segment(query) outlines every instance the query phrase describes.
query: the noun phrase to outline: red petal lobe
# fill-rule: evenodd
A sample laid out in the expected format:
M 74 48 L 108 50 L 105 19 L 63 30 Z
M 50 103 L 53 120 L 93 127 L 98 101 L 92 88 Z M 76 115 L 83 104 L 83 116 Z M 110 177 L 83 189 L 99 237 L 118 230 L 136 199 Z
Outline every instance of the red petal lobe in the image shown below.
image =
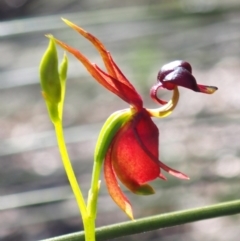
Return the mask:
M 155 179 L 159 176 L 160 172 L 159 164 L 149 156 L 145 150 L 147 149 L 148 152 L 158 160 L 158 136 L 159 134 L 158 129 L 149 116 L 145 109 L 140 112 L 138 112 L 134 115 L 132 120 L 125 124 L 125 125 L 117 134 L 114 141 L 111 159 L 112 159 L 114 169 L 118 177 L 124 185 L 132 191 L 136 193 L 140 186 L 146 183 Z
M 123 193 L 118 184 L 112 165 L 111 158 L 110 159 L 111 153 L 111 149 L 110 147 L 106 155 L 104 165 L 104 174 L 105 180 L 107 187 L 109 193 L 112 198 L 119 207 L 127 214 L 130 219 L 134 219 L 133 218 L 132 208 L 130 203 L 126 196 Z

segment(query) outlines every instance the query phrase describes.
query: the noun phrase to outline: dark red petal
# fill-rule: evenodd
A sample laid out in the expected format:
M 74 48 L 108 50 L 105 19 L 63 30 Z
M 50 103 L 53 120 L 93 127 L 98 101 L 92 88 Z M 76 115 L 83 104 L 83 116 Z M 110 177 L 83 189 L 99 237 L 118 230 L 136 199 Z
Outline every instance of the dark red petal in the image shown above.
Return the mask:
M 165 76 L 165 77 L 162 81 L 163 86 L 168 89 L 168 85 L 172 86 L 173 84 L 179 86 L 180 86 L 191 89 L 194 91 L 200 92 L 199 91 L 196 81 L 196 80 L 192 74 L 189 71 L 182 67 L 178 67 L 173 71 Z M 169 88 L 172 90 L 172 87 Z
M 185 68 L 185 69 L 191 73 L 192 73 L 192 69 L 190 64 L 187 62 L 180 60 L 176 60 L 164 65 L 161 69 L 158 74 L 157 78 L 161 83 L 164 80 L 165 76 L 169 74 L 171 72 L 175 70 L 176 68 L 181 67 Z
M 140 95 L 138 95 L 138 94 L 134 87 L 128 80 L 124 75 L 117 65 L 112 58 L 111 54 L 109 53 L 111 52 L 107 52 L 109 61 L 111 64 L 111 66 L 115 73 L 116 77 L 116 79 L 125 85 L 126 85 L 131 89 L 132 89 L 133 93 L 134 91 L 135 93 L 138 97 L 139 98 L 141 99 Z
M 159 82 L 161 82 L 163 87 L 169 90 L 173 90 L 176 86 L 181 86 L 192 90 L 198 92 L 207 93 L 205 94 L 210 94 L 214 93 L 217 89 L 217 87 L 212 86 L 198 85 L 196 81 L 196 80 L 192 74 L 192 70 L 191 66 L 188 62 L 177 60 L 179 61 L 174 61 L 170 63 L 163 66 L 159 72 L 157 78 Z

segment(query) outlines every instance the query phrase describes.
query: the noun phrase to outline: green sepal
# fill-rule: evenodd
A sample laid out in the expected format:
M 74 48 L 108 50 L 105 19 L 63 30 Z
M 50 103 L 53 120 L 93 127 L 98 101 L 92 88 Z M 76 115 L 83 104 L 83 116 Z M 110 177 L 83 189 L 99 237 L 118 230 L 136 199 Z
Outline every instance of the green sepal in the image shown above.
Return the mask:
M 147 184 L 143 184 L 145 185 L 141 185 L 138 189 L 133 191 L 135 194 L 140 195 L 151 195 L 155 193 L 154 189 L 149 185 Z
M 104 124 L 100 132 L 97 142 L 94 155 L 94 161 L 102 163 L 105 157 L 107 151 L 112 141 L 112 140 L 117 132 L 132 116 L 130 109 L 126 109 L 126 110 L 117 111 L 110 116 Z

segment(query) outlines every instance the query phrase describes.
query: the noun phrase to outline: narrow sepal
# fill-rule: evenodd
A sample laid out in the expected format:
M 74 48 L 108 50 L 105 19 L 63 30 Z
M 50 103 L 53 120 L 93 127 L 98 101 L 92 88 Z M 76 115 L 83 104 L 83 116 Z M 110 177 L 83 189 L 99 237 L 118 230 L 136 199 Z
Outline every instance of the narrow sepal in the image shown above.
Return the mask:
M 119 186 L 117 181 L 116 176 L 113 169 L 111 159 L 111 148 L 109 148 L 107 154 L 105 158 L 104 167 L 104 176 L 108 191 L 110 195 L 114 201 L 127 215 L 130 219 L 134 219 L 133 216 L 132 208 L 130 203 L 126 196 L 123 193 Z
M 123 74 L 116 64 L 112 58 L 110 53 L 105 47 L 101 41 L 97 38 L 80 27 L 66 19 L 62 19 L 65 23 L 91 42 L 97 50 L 101 56 L 105 66 L 107 70 L 107 74 L 94 64 L 93 65 L 94 70 L 87 64 L 85 56 L 84 58 L 72 48 L 68 46 L 60 41 L 58 43 L 68 51 L 75 55 L 83 64 L 96 80 L 106 88 L 112 92 L 117 95 L 125 101 L 138 109 L 142 108 L 143 104 L 141 96 L 139 95 L 134 87 Z M 95 77 L 93 74 L 96 70 L 100 74 L 103 79 L 99 78 L 95 73 Z
M 161 168 L 165 171 L 172 175 L 173 176 L 178 177 L 176 178 L 188 180 L 191 179 L 186 175 L 183 173 L 171 168 L 160 161 L 159 160 L 159 164 L 160 168 Z M 162 178 L 161 176 L 160 178 Z
M 132 93 L 132 91 L 128 86 L 118 82 L 118 80 L 107 74 L 103 71 L 95 64 L 91 63 L 83 54 L 76 49 L 59 40 L 55 38 L 54 37 L 55 42 L 64 49 L 75 56 L 85 67 L 92 76 L 94 78 L 103 86 L 107 89 L 121 98 L 125 101 L 129 103 L 129 99 L 119 90 L 125 90 L 131 93 Z M 139 105 L 137 102 L 137 106 Z
M 163 180 L 166 181 L 167 181 L 167 178 L 160 172 L 159 176 L 158 177 Z

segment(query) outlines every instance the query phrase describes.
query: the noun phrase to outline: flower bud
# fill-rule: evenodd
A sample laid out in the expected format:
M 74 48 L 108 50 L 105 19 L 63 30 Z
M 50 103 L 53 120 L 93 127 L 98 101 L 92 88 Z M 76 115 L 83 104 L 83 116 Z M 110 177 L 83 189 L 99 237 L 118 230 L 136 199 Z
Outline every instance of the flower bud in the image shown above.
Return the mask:
M 49 113 L 50 119 L 54 122 L 62 119 L 63 105 L 64 100 L 67 75 L 68 61 L 67 57 L 65 54 L 58 71 L 58 58 L 57 51 L 54 39 L 50 36 L 50 40 L 49 45 L 41 61 L 40 66 L 40 77 L 42 90 L 42 94 L 46 102 L 47 108 Z
M 57 52 L 54 40 L 50 39 L 49 45 L 41 61 L 40 66 L 40 75 L 41 85 L 43 93 L 43 95 L 46 101 L 50 102 L 52 104 L 57 104 L 60 102 L 61 98 L 61 88 L 60 79 L 58 71 L 58 59 Z

